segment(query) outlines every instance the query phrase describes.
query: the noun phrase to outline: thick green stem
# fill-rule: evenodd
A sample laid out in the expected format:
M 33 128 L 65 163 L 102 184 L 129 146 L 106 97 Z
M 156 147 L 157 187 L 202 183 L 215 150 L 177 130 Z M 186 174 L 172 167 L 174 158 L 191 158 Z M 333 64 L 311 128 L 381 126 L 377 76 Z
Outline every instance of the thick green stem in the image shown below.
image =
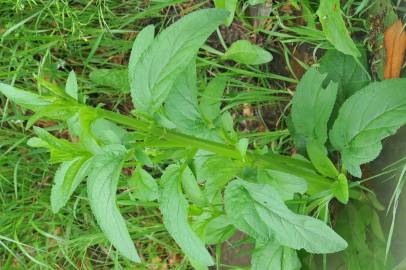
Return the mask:
M 164 128 L 154 127 L 148 122 L 102 109 L 96 109 L 98 114 L 98 115 L 116 123 L 126 126 L 132 129 L 143 131 L 158 135 L 164 140 L 171 142 L 171 143 L 180 147 L 192 147 L 215 153 L 222 156 L 238 159 L 242 158 L 241 154 L 235 147 L 228 145 L 202 139 L 165 129 Z M 310 163 L 303 161 L 275 154 L 260 155 L 248 150 L 246 158 L 254 164 L 265 166 L 266 168 L 276 170 L 305 178 L 309 184 L 309 193 L 313 194 L 330 188 L 333 181 L 316 173 L 313 167 Z

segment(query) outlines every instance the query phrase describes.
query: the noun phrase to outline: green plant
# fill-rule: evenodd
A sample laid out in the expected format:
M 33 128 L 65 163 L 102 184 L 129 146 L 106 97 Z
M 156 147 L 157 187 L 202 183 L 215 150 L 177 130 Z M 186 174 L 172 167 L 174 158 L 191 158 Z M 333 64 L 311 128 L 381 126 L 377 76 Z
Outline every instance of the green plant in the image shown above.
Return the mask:
M 130 116 L 121 114 L 84 104 L 74 73 L 70 74 L 64 90 L 38 77 L 39 84 L 47 88 L 52 95 L 41 96 L 0 83 L 0 92 L 16 103 L 36 112 L 27 123 L 28 128 L 41 118 L 48 118 L 66 122 L 73 141 L 61 139 L 41 128 L 33 127 L 38 137 L 30 139 L 29 146 L 47 148 L 51 153 L 50 163 L 61 163 L 55 176 L 51 196 L 52 209 L 55 213 L 62 208 L 80 183 L 86 179 L 89 203 L 100 227 L 105 235 L 122 255 L 135 262 L 141 262 L 115 201 L 118 182 L 123 168 L 135 169 L 128 185 L 134 189 L 130 191 L 135 200 L 158 201 L 165 226 L 195 268 L 202 269 L 215 263 L 205 246 L 219 244 L 227 239 L 238 229 L 255 239 L 256 245 L 252 264 L 255 269 L 271 269 L 275 265 L 284 265 L 288 269 L 299 269 L 301 263 L 295 250 L 303 249 L 310 253 L 332 253 L 345 249 L 348 244 L 323 221 L 313 217 L 323 211 L 334 196 L 344 203 L 350 198 L 362 199 L 361 187 L 347 183 L 346 169 L 355 176 L 360 176 L 359 165 L 375 158 L 379 151 L 380 140 L 392 133 L 405 122 L 405 92 L 400 91 L 406 83 L 404 79 L 362 84 L 351 92 L 357 93 L 345 97 L 338 114 L 334 114 L 336 96 L 346 91 L 344 75 L 330 78 L 313 68 L 308 71 L 299 84 L 293 101 L 291 121 L 292 135 L 297 148 L 311 159 L 299 155 L 292 157 L 276 154 L 265 148 L 251 150 L 249 138 L 239 137 L 233 128 L 233 120 L 229 112 L 221 108 L 221 97 L 228 79 L 221 76 L 212 79 L 200 97 L 197 89 L 195 60 L 197 52 L 211 33 L 228 17 L 225 11 L 210 9 L 195 12 L 182 18 L 155 37 L 154 27 L 148 25 L 138 36 L 134 43 L 128 70 L 129 85 L 136 111 Z M 327 151 L 334 149 L 341 153 L 343 166 L 337 166 L 329 159 Z M 327 141 L 331 115 L 338 115 L 330 132 L 331 148 Z M 271 250 L 277 251 L 270 261 L 264 261 L 262 254 Z M 383 108 L 377 106 L 367 107 L 362 104 L 364 98 L 373 104 L 384 104 Z M 352 106 L 356 106 L 358 113 L 351 116 Z M 367 124 L 360 127 L 357 123 Z

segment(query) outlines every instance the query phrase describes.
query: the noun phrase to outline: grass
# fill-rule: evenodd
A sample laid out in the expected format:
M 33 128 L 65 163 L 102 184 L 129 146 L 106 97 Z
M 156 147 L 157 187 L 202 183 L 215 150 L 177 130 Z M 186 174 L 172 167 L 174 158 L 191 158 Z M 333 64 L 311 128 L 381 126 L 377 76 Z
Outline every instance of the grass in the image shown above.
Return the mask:
M 127 94 L 97 85 L 89 79 L 89 73 L 98 68 L 119 68 L 127 63 L 132 43 L 137 33 L 147 24 L 154 24 L 157 29 L 162 29 L 183 15 L 197 9 L 211 5 L 209 1 L 194 1 L 178 0 L 157 2 L 143 1 L 115 1 L 95 0 L 91 1 L 39 0 L 3 0 L 0 8 L 0 79 L 24 89 L 41 92 L 42 88 L 36 78 L 43 78 L 63 86 L 70 70 L 75 70 L 78 77 L 81 94 L 88 97 L 91 104 L 103 104 L 108 108 L 128 113 L 132 110 L 131 99 Z M 85 189 L 81 187 L 58 215 L 51 212 L 49 198 L 55 166 L 47 162 L 47 153 L 41 150 L 30 148 L 25 144 L 32 133 L 23 127 L 29 113 L 1 97 L 0 114 L 0 269 L 134 269 L 132 264 L 118 256 L 97 227 L 87 202 Z M 224 101 L 224 110 L 231 109 L 238 128 L 241 132 L 250 131 L 250 139 L 258 146 L 267 146 L 278 153 L 288 153 L 292 151 L 286 124 L 286 117 L 292 92 L 303 70 L 316 61 L 320 50 L 329 46 L 323 36 L 317 31 L 297 27 L 301 16 L 295 14 L 294 8 L 286 9 L 286 2 L 275 3 L 266 21 L 256 26 L 251 23 L 253 19 L 263 19 L 263 17 L 245 15 L 244 8 L 237 10 L 237 21 L 230 29 L 218 31 L 201 51 L 197 64 L 201 82 L 206 81 L 214 74 L 224 73 L 231 78 Z M 118 200 L 121 211 L 125 216 L 132 238 L 136 240 L 137 248 L 147 263 L 136 269 L 191 269 L 187 261 L 183 258 L 179 249 L 163 227 L 160 214 L 155 203 L 144 204 L 129 199 L 125 178 L 121 180 Z M 275 59 L 269 66 L 259 68 L 230 64 L 219 59 L 225 48 L 241 36 L 252 39 L 272 52 Z M 366 20 L 358 16 L 347 16 L 348 21 L 354 29 L 365 35 Z M 41 121 L 36 124 L 51 130 L 59 129 L 56 122 Z M 352 8 L 345 6 L 345 11 L 349 15 Z M 395 201 L 401 192 L 397 187 Z M 357 6 L 362 1 L 354 1 Z

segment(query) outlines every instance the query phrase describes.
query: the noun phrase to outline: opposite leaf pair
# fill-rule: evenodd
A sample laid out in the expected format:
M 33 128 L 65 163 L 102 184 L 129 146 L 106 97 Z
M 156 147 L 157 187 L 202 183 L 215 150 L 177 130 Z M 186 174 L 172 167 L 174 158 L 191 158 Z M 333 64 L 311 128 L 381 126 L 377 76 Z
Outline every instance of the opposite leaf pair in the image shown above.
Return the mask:
M 343 168 L 356 177 L 361 177 L 362 173 L 359 166 L 376 158 L 381 150 L 381 140 L 394 133 L 400 127 L 406 123 L 406 79 L 394 79 L 381 82 L 373 82 L 365 86 L 365 80 L 360 81 L 360 77 L 352 78 L 347 76 L 344 68 L 335 73 L 343 76 L 331 75 L 334 71 L 324 74 L 319 73 L 316 68 L 311 68 L 306 73 L 298 85 L 293 101 L 292 108 L 293 137 L 296 146 L 300 149 L 306 148 L 308 144 L 317 142 L 322 149 L 329 139 L 331 146 L 330 150 L 340 151 Z M 345 55 L 336 54 L 337 58 L 327 58 L 321 61 L 321 70 L 329 70 L 336 63 L 338 67 L 346 67 L 340 64 L 340 59 L 348 59 Z M 330 164 L 326 163 L 324 167 L 319 169 L 320 173 L 326 174 L 325 170 L 333 170 L 333 174 L 328 173 L 327 176 L 334 178 L 336 173 Z M 338 110 L 335 109 L 337 95 L 341 97 Z M 334 123 L 328 134 L 330 123 Z M 352 66 L 359 65 L 354 60 Z

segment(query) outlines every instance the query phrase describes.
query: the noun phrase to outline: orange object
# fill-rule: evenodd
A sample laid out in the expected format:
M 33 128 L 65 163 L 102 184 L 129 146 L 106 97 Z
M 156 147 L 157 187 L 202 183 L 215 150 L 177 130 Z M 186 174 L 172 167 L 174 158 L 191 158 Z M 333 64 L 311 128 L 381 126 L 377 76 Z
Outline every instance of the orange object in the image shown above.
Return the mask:
M 395 78 L 399 78 L 402 66 L 404 62 L 404 58 L 406 49 L 406 34 L 404 30 L 403 24 L 401 20 L 398 20 L 385 31 L 384 36 L 384 45 L 386 52 L 386 60 L 384 74 L 384 79 Z

